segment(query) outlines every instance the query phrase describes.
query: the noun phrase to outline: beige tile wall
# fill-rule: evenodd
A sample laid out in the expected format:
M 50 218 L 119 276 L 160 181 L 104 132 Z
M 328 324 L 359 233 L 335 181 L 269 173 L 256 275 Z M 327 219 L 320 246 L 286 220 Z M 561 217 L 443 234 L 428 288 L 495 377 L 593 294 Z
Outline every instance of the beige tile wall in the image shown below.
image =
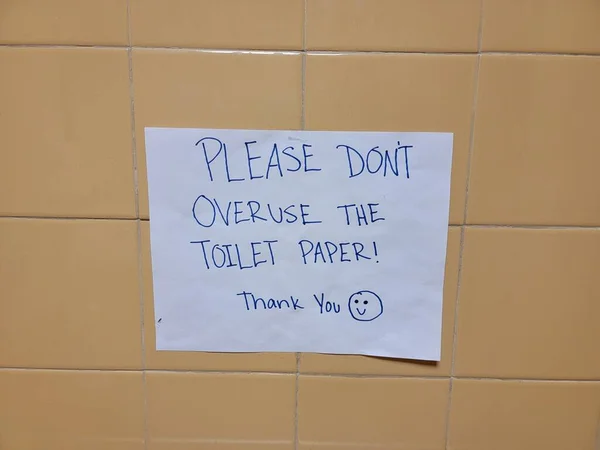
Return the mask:
M 407 450 L 600 450 L 600 3 L 596 0 L 67 0 L 1 0 L 0 5 L 0 449 L 5 450 L 295 450 L 390 449 Z M 143 128 L 147 126 L 301 129 L 439 131 L 455 133 L 441 363 L 429 364 L 366 357 L 305 354 L 218 354 L 155 351 Z

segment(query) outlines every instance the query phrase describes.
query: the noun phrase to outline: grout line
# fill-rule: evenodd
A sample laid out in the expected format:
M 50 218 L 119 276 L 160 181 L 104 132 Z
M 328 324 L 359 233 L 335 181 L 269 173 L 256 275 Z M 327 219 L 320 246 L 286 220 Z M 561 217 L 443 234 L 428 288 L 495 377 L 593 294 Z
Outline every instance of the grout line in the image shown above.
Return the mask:
M 275 48 L 271 49 L 235 48 L 211 48 L 176 46 L 155 46 L 133 45 L 107 45 L 85 44 L 39 44 L 0 44 L 0 48 L 27 48 L 50 49 L 120 49 L 125 50 L 132 49 L 166 51 L 191 51 L 213 53 L 244 53 L 267 54 L 277 53 L 292 54 L 300 54 L 302 50 L 290 49 L 279 49 Z M 128 35 L 128 41 L 131 41 L 131 37 Z
M 306 125 L 305 115 L 306 109 L 305 101 L 306 97 L 306 61 L 307 57 L 306 46 L 308 0 L 304 0 L 303 17 L 302 42 L 301 65 L 301 121 L 300 126 L 301 130 L 306 130 Z M 302 355 L 300 351 L 295 354 L 296 358 L 294 411 L 294 450 L 298 450 L 299 448 L 299 382 L 301 359 Z
M 477 104 L 478 98 L 479 82 L 479 78 L 481 62 L 481 56 L 480 54 L 476 57 L 476 61 L 474 77 L 474 89 L 471 119 L 471 127 L 469 141 L 469 145 L 467 161 L 466 187 L 465 192 L 465 204 L 463 214 L 463 226 L 465 226 L 467 222 L 468 204 L 470 189 L 472 163 L 474 151 L 474 142 Z M 482 26 L 480 23 L 479 40 L 479 47 L 481 47 Z M 483 11 L 483 6 L 481 8 Z
M 462 51 L 447 52 L 414 50 L 415 51 L 407 50 L 400 51 L 390 50 L 306 50 L 306 53 L 313 55 L 359 55 L 363 54 L 368 55 L 423 55 L 442 56 L 446 55 L 453 56 L 463 56 L 467 55 L 476 56 L 477 52 Z
M 463 224 L 449 223 L 448 228 L 483 229 L 507 229 L 556 230 L 600 230 L 600 226 L 594 225 L 570 225 L 512 224 Z M 36 216 L 32 215 L 28 216 L 20 215 L 0 215 L 0 220 L 48 220 L 71 221 L 122 221 L 137 222 L 138 220 L 142 222 L 149 222 L 150 218 L 120 217 L 100 217 L 52 216 Z
M 463 376 L 458 377 L 454 376 L 455 380 L 477 381 L 498 382 L 508 382 L 531 383 L 589 383 L 593 384 L 600 383 L 600 379 L 554 379 L 532 378 L 521 378 L 499 377 L 485 377 Z
M 448 380 L 450 376 L 435 376 L 413 375 L 389 374 L 359 374 L 337 373 L 328 373 L 306 372 L 301 374 L 303 377 L 322 378 L 339 378 L 362 379 L 391 379 L 400 380 L 404 379 L 413 380 Z
M 133 221 L 131 222 L 138 220 L 134 217 L 74 217 L 64 216 L 60 217 L 56 216 L 36 216 L 6 215 L 7 216 L 0 215 L 0 219 L 30 220 L 50 220 L 83 221 Z
M 484 0 L 480 1 L 477 53 L 474 74 L 474 90 L 473 94 L 468 155 L 466 163 L 467 167 L 465 193 L 465 200 L 460 238 L 458 262 L 457 284 L 454 302 L 454 316 L 450 375 L 447 404 L 445 438 L 444 448 L 448 450 L 450 434 L 450 421 L 451 417 L 455 372 L 459 310 L 462 279 L 464 249 L 465 243 L 465 225 L 467 221 L 468 204 L 470 184 L 472 159 L 474 144 L 475 127 L 481 60 L 484 16 Z
M 127 0 L 127 14 L 128 46 L 127 50 L 128 60 L 128 66 L 130 105 L 130 113 L 132 140 L 131 142 L 132 146 L 133 174 L 135 207 L 136 223 L 137 227 L 138 273 L 139 301 L 140 323 L 140 344 L 142 371 L 143 415 L 143 435 L 144 449 L 147 449 L 149 444 L 148 439 L 149 434 L 148 425 L 148 421 L 146 367 L 146 357 L 144 313 L 144 305 L 143 262 L 141 228 L 139 198 L 139 183 L 137 149 L 134 84 L 133 73 L 132 43 L 131 20 L 131 1 Z
M 594 450 L 600 450 L 600 413 L 599 411 L 597 424 L 596 431 L 596 436 Z
M 572 53 L 550 52 L 531 52 L 533 51 L 525 52 L 496 51 L 482 51 L 478 54 L 483 55 L 513 56 L 547 56 L 554 57 L 558 56 L 563 57 L 590 57 L 595 58 L 600 57 L 600 53 Z
M 408 447 L 403 443 L 376 443 L 372 442 L 342 441 L 335 440 L 335 441 L 312 440 L 304 442 L 305 446 L 310 449 L 325 448 L 329 447 L 335 449 L 345 448 L 349 450 L 355 448 L 360 449 L 364 449 L 366 448 L 370 450 L 380 449 L 389 450 L 407 450 L 407 448 L 417 448 L 415 447 Z M 423 446 L 418 448 L 424 448 Z
M 299 446 L 299 412 L 298 408 L 299 404 L 299 376 L 301 360 L 301 353 L 296 353 L 296 369 L 295 376 L 294 409 L 294 450 L 298 450 Z
M 306 126 L 305 114 L 306 108 L 305 102 L 306 96 L 306 61 L 307 57 L 306 53 L 302 53 L 301 58 L 301 120 L 300 127 L 301 125 L 301 130 L 305 130 Z
M 600 230 L 600 226 L 570 225 L 522 225 L 500 224 L 495 225 L 493 224 L 469 224 L 467 225 L 463 225 L 467 228 L 481 229 L 488 228 L 499 228 L 503 229 L 507 228 L 520 229 L 545 230 Z
M 256 446 L 253 448 L 263 448 L 267 449 L 272 448 L 273 445 L 277 445 L 277 448 L 286 447 L 292 442 L 290 440 L 252 439 L 243 439 L 211 438 L 195 437 L 191 438 L 185 437 L 158 437 L 153 440 L 157 443 L 168 445 L 168 448 L 193 448 L 189 446 L 192 445 L 194 449 L 201 449 L 206 447 L 201 447 L 196 445 L 205 444 L 210 445 L 210 448 L 216 448 L 215 445 L 222 449 L 222 445 L 226 445 L 226 448 L 244 448 L 249 445 Z M 263 447 L 258 447 L 260 445 Z
M 137 146 L 136 128 L 135 105 L 135 97 L 133 73 L 133 69 L 132 48 L 128 47 L 128 52 L 129 88 L 130 102 L 131 132 L 132 132 L 132 148 L 133 170 L 133 175 L 135 199 L 135 209 L 136 219 L 140 219 L 139 194 L 139 178 L 138 169 Z M 129 23 L 129 0 L 128 1 L 128 25 Z M 129 30 L 129 40 L 131 40 L 130 32 Z
M 374 379 L 436 381 L 449 379 L 470 381 L 493 382 L 534 383 L 551 383 L 574 384 L 582 383 L 589 384 L 600 384 L 600 379 L 583 379 L 579 378 L 567 379 L 523 378 L 499 377 L 449 376 L 405 375 L 361 374 L 325 373 L 308 372 L 302 373 L 302 377 L 311 378 L 335 378 L 358 379 Z M 256 376 L 285 376 L 290 377 L 300 375 L 295 372 L 252 371 L 202 370 L 149 369 L 122 369 L 56 368 L 22 367 L 0 367 L 0 372 L 13 371 L 48 372 L 98 373 L 145 373 L 183 375 L 191 375 Z
M 600 230 L 600 226 L 594 225 L 543 225 L 539 224 L 535 225 L 525 224 L 461 224 L 449 223 L 448 228 L 481 229 L 521 229 L 525 230 L 529 229 L 534 230 Z M 53 220 L 76 221 L 114 221 L 149 222 L 149 218 L 105 217 L 89 217 L 47 216 L 0 215 L 0 220 L 8 219 L 9 220 Z
M 289 49 L 251 49 L 237 48 L 233 49 L 227 48 L 205 48 L 183 47 L 161 47 L 139 46 L 132 47 L 137 50 L 158 51 L 189 52 L 206 53 L 229 54 L 246 54 L 267 55 L 271 55 L 275 54 L 280 55 L 298 55 L 304 52 L 299 50 Z
M 396 55 L 430 55 L 434 56 L 453 55 L 474 55 L 525 56 L 547 56 L 600 58 L 600 53 L 576 53 L 554 52 L 512 51 L 457 51 L 449 52 L 414 50 L 342 50 L 306 50 L 306 45 L 302 50 L 274 48 L 270 49 L 234 48 L 208 48 L 177 46 L 113 45 L 79 44 L 20 44 L 2 43 L 0 48 L 28 48 L 51 49 L 133 49 L 167 51 L 191 51 L 211 53 L 240 53 L 263 54 L 299 54 L 303 53 L 320 55 L 359 55 L 363 54 Z
M 109 45 L 81 44 L 44 44 L 40 43 L 34 44 L 18 44 L 4 43 L 0 44 L 0 48 L 21 48 L 44 49 L 127 49 L 131 47 L 128 45 Z
M 146 378 L 147 373 L 146 352 L 145 325 L 144 288 L 143 263 L 141 229 L 141 221 L 137 219 L 137 235 L 138 257 L 138 277 L 140 312 L 141 353 L 142 371 L 143 412 L 144 442 L 144 448 L 147 449 L 149 432 L 148 428 L 147 387 L 147 382 Z
M 307 0 L 304 0 L 304 15 L 303 28 L 302 43 L 301 66 L 301 130 L 306 130 L 306 117 L 305 119 L 306 105 L 305 103 L 306 99 L 306 73 L 307 53 L 306 49 L 307 15 Z
M 446 414 L 445 433 L 445 438 L 444 449 L 448 449 L 450 429 L 450 420 L 452 405 L 453 390 L 454 384 L 454 370 L 456 350 L 458 319 L 458 305 L 462 274 L 463 260 L 464 239 L 465 231 L 464 226 L 461 225 L 458 261 L 457 286 L 455 293 L 454 304 L 454 315 L 451 354 L 451 364 L 448 391 L 448 398 Z
M 596 225 L 553 225 L 531 224 L 463 224 L 449 223 L 448 228 L 483 229 L 492 229 L 496 228 L 505 229 L 522 229 L 545 230 L 600 230 L 600 226 Z M 145 222 L 149 222 L 150 218 L 122 217 L 113 217 L 71 216 L 46 216 L 24 215 L 0 215 L 0 220 L 8 219 L 9 220 L 52 220 L 75 221 L 129 221 L 134 222 L 138 221 Z M 134 182 L 136 191 L 138 189 L 137 182 L 137 176 L 134 175 L 135 179 Z M 139 209 L 137 194 L 136 192 L 136 209 Z

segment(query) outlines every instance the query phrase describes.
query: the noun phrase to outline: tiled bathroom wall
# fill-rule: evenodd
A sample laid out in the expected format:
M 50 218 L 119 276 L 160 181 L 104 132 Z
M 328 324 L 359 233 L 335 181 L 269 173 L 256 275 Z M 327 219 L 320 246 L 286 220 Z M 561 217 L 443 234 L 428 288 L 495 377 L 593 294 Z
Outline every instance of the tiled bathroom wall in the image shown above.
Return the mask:
M 0 0 L 0 450 L 374 450 L 600 450 L 600 2 L 593 0 Z M 441 131 L 455 133 L 441 363 L 429 364 L 355 356 L 304 354 L 216 354 L 155 351 L 147 192 L 143 129 L 148 126 L 280 129 Z

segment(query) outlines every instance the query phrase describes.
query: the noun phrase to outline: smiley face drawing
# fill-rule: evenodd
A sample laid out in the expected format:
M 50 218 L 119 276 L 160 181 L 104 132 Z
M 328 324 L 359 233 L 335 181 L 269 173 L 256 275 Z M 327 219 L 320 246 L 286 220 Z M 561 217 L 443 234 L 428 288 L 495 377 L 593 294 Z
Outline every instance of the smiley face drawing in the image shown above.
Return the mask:
M 348 308 L 353 319 L 363 322 L 371 321 L 379 317 L 383 312 L 383 304 L 381 298 L 373 292 L 368 290 L 363 290 L 352 294 L 349 298 L 348 303 Z

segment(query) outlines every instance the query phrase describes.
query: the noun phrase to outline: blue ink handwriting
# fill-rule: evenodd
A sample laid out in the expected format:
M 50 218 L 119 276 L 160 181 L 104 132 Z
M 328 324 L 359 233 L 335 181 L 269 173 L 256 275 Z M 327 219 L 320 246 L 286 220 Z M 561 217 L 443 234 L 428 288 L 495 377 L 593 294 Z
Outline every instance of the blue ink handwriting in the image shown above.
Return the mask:
M 364 154 L 360 151 L 348 145 L 342 144 L 335 146 L 339 149 L 345 149 L 347 158 L 349 174 L 349 178 L 357 177 L 365 172 L 371 174 L 380 174 L 384 177 L 388 176 L 396 176 L 394 177 L 404 176 L 410 179 L 409 166 L 408 150 L 414 147 L 411 145 L 403 145 L 398 141 L 398 146 L 393 150 L 380 150 L 379 146 L 373 147 Z M 403 152 L 404 171 L 400 166 L 403 161 L 398 162 L 400 150 Z
M 322 241 L 313 242 L 304 238 L 298 242 L 302 260 L 304 264 L 311 264 L 323 263 L 327 264 L 340 263 L 367 260 L 374 260 L 379 264 L 377 245 L 375 241 L 370 243 L 370 249 L 373 249 L 371 254 L 366 245 L 361 242 L 340 242 L 336 243 L 329 241 Z
M 310 149 L 313 145 L 307 144 L 302 144 L 298 146 L 283 145 L 275 143 L 269 146 L 271 150 L 268 158 L 262 156 L 255 153 L 256 141 L 244 141 L 244 157 L 246 169 L 241 173 L 233 174 L 230 162 L 232 157 L 226 143 L 215 137 L 208 136 L 196 141 L 195 146 L 202 149 L 207 171 L 210 181 L 215 181 L 215 168 L 221 172 L 227 182 L 235 182 L 250 181 L 258 179 L 268 179 L 275 177 L 283 178 L 287 173 L 302 172 L 317 172 L 321 171 L 312 160 L 315 156 Z M 242 152 L 234 152 L 234 154 L 242 154 Z
M 386 219 L 382 217 L 376 217 L 378 213 L 376 209 L 379 205 L 379 203 L 368 203 L 366 209 L 364 204 L 349 204 L 337 206 L 337 209 L 343 209 L 345 213 L 346 224 L 350 225 L 354 223 L 353 218 L 356 218 L 356 223 L 358 226 L 367 225 L 379 221 L 383 221 Z
M 278 309 L 280 310 L 285 309 L 300 310 L 305 308 L 300 304 L 300 300 L 290 295 L 289 300 L 285 299 L 278 299 L 270 298 L 266 299 L 261 297 L 256 297 L 252 292 L 243 291 L 235 295 L 239 296 L 243 296 L 246 308 L 248 311 L 253 310 L 258 310 L 262 308 L 263 310 Z
M 282 207 L 260 202 L 255 200 L 243 201 L 234 201 L 220 202 L 215 198 L 210 199 L 205 195 L 200 195 L 195 200 L 192 207 L 192 214 L 197 224 L 205 228 L 209 228 L 217 224 L 228 226 L 245 222 L 257 223 L 264 222 L 273 222 L 279 224 L 292 224 L 297 222 L 303 225 L 318 224 L 322 222 L 321 220 L 311 220 L 310 215 L 310 204 L 292 204 Z
M 204 259 L 206 269 L 216 269 L 237 267 L 240 270 L 255 268 L 262 264 L 274 266 L 276 263 L 273 246 L 278 240 L 267 240 L 254 242 L 250 242 L 246 247 L 241 249 L 239 244 L 215 244 L 208 240 L 201 240 L 199 241 L 190 241 L 191 244 L 200 244 Z
M 333 312 L 334 313 L 340 313 L 341 309 L 340 305 L 334 302 L 326 301 L 324 298 L 324 293 L 320 293 L 320 298 L 315 294 L 313 294 L 313 298 L 317 303 L 320 309 L 320 314 Z

